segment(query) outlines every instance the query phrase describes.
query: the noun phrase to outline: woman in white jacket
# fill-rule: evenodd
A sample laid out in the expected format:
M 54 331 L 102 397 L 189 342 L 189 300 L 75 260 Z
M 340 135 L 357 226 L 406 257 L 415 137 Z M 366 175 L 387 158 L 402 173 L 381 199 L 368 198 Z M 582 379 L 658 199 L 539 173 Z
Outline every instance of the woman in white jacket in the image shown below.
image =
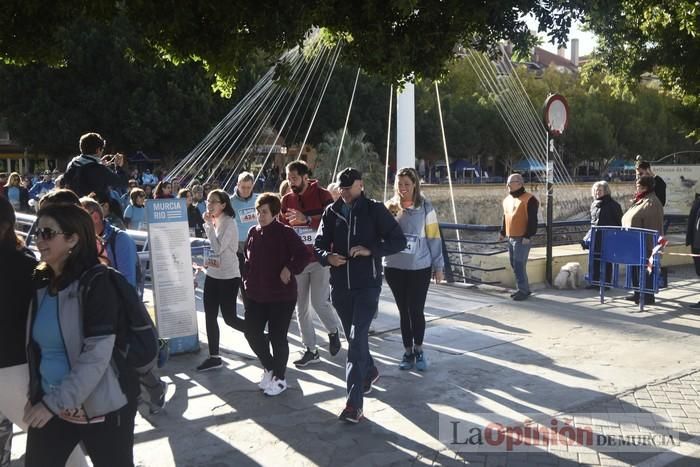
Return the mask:
M 231 204 L 229 195 L 223 190 L 217 189 L 211 191 L 207 198 L 207 209 L 203 216 L 205 223 L 204 228 L 210 244 L 210 252 L 206 260 L 206 275 L 203 296 L 209 352 L 209 356 L 202 364 L 197 367 L 198 372 L 222 367 L 222 361 L 219 355 L 219 343 L 220 333 L 217 320 L 220 309 L 226 324 L 244 333 L 244 320 L 238 317 L 236 311 L 236 300 L 241 278 L 237 255 L 238 245 L 238 231 L 235 219 L 235 212 Z

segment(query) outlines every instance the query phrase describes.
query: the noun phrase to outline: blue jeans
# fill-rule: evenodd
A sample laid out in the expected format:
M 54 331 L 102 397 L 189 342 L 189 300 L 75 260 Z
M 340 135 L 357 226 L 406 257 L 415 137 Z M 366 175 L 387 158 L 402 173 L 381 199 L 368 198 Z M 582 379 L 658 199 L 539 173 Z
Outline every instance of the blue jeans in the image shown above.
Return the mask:
M 517 291 L 527 294 L 531 293 L 530 292 L 529 284 L 527 274 L 527 262 L 531 246 L 531 243 L 523 244 L 523 237 L 508 237 L 508 244 L 509 260 L 515 276 Z
M 332 287 L 331 292 L 332 302 L 340 317 L 346 338 L 349 344 L 346 367 L 347 405 L 356 408 L 363 408 L 364 383 L 370 369 L 375 366 L 369 350 L 368 333 L 371 322 L 377 308 L 381 287 L 349 290 L 345 288 Z

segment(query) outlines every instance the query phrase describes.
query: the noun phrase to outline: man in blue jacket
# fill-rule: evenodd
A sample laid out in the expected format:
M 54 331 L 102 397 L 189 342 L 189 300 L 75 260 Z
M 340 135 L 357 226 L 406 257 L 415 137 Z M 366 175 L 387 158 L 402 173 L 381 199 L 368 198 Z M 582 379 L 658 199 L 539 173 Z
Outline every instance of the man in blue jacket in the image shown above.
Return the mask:
M 357 424 L 363 416 L 363 395 L 370 392 L 379 375 L 369 351 L 368 336 L 369 327 L 378 305 L 382 282 L 381 257 L 400 252 L 406 248 L 406 240 L 398 223 L 382 203 L 365 197 L 363 191 L 364 187 L 361 173 L 353 168 L 347 168 L 338 174 L 341 197 L 324 211 L 314 245 L 316 257 L 322 266 L 331 266 L 331 300 L 340 317 L 349 345 L 346 368 L 347 404 L 339 419 Z

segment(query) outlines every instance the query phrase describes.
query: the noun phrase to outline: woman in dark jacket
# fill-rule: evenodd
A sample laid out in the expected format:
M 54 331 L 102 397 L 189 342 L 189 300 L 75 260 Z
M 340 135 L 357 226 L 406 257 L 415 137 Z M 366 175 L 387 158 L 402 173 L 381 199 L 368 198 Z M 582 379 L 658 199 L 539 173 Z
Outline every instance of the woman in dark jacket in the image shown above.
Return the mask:
M 297 289 L 295 276 L 301 273 L 310 261 L 311 257 L 303 242 L 292 228 L 281 223 L 276 218 L 282 208 L 279 197 L 273 193 L 264 193 L 258 196 L 255 204 L 258 221 L 258 225 L 250 229 L 246 242 L 245 257 L 247 268 L 244 283 L 249 303 L 245 311 L 245 336 L 251 348 L 259 359 L 264 370 L 259 386 L 267 396 L 276 396 L 287 389 L 285 374 L 289 353 L 287 335 L 297 299 Z M 263 334 L 267 325 L 269 332 L 269 339 Z
M 3 259 L 0 269 L 0 296 L 4 298 L 0 311 L 0 465 L 5 458 L 9 463 L 9 456 L 11 451 L 12 431 L 12 423 L 26 425 L 22 423 L 22 411 L 26 401 L 26 392 L 28 385 L 28 376 L 24 338 L 28 308 L 32 293 L 32 275 L 37 262 L 33 254 L 24 247 L 24 242 L 14 233 L 15 213 L 12 205 L 7 198 L 0 196 L 0 255 Z
M 622 209 L 619 203 L 612 199 L 609 184 L 605 181 L 600 181 L 593 184 L 591 191 L 593 199 L 590 210 L 591 220 L 591 227 L 604 226 L 621 226 L 622 213 Z M 600 277 L 600 262 L 596 260 L 593 264 L 593 272 L 592 281 L 598 281 Z M 612 278 L 612 264 L 606 265 L 606 283 L 610 282 Z M 596 239 L 596 249 L 595 253 L 600 253 L 600 235 Z M 599 288 L 592 284 L 591 288 Z
M 184 188 L 178 191 L 177 198 L 186 198 L 188 223 L 190 233 L 190 237 L 194 237 L 201 238 L 205 237 L 204 228 L 204 221 L 202 215 L 197 207 L 193 203 L 193 199 L 190 189 Z
M 696 193 L 696 198 L 691 208 L 688 218 L 688 224 L 686 234 L 686 238 L 685 245 L 691 247 L 691 252 L 694 254 L 700 254 L 700 197 Z M 700 257 L 693 257 L 696 274 L 700 277 Z M 690 308 L 696 309 L 700 309 L 700 301 L 698 303 L 691 305 Z

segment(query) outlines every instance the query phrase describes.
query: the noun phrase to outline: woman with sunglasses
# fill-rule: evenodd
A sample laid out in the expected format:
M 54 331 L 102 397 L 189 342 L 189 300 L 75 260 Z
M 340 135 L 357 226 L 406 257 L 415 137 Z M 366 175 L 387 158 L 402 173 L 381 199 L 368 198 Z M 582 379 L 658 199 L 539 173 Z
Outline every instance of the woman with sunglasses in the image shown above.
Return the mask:
M 244 320 L 237 316 L 236 307 L 236 299 L 240 285 L 241 277 L 237 255 L 238 247 L 238 228 L 234 219 L 235 213 L 229 196 L 224 190 L 216 189 L 210 192 L 206 200 L 207 208 L 203 216 L 205 233 L 210 243 L 210 251 L 206 259 L 205 270 L 206 275 L 203 293 L 203 301 L 209 352 L 209 357 L 197 367 L 197 371 L 205 371 L 222 367 L 223 363 L 219 354 L 219 346 L 220 332 L 218 324 L 218 315 L 220 310 L 226 324 L 231 327 L 242 332 L 244 331 Z
M 3 266 L 0 270 L 0 296 L 6 297 L 0 316 L 0 420 L 4 414 L 10 423 L 5 425 L 7 437 L 4 441 L 0 435 L 0 465 L 4 459 L 2 449 L 5 445 L 8 462 L 10 453 L 13 423 L 26 431 L 27 427 L 23 420 L 23 410 L 27 400 L 27 390 L 29 386 L 29 375 L 25 347 L 26 322 L 28 314 L 29 305 L 33 292 L 32 278 L 34 269 L 38 263 L 33 253 L 27 249 L 23 240 L 15 234 L 14 225 L 16 220 L 14 211 L 9 201 L 0 195 L 0 255 L 3 259 Z M 87 466 L 82 450 L 78 445 L 66 465 L 71 466 Z
M 41 208 L 37 215 L 36 245 L 41 255 L 41 262 L 35 271 L 36 288 L 29 310 L 27 352 L 30 378 L 29 402 L 25 408 L 24 420 L 28 426 L 26 466 L 63 466 L 71 452 L 81 441 L 95 466 L 132 466 L 134 420 L 139 389 L 136 373 L 113 359 L 119 312 L 117 293 L 108 276 L 97 273 L 84 291 L 79 290 L 80 279 L 85 272 L 99 264 L 93 223 L 88 213 L 77 205 L 51 204 Z

